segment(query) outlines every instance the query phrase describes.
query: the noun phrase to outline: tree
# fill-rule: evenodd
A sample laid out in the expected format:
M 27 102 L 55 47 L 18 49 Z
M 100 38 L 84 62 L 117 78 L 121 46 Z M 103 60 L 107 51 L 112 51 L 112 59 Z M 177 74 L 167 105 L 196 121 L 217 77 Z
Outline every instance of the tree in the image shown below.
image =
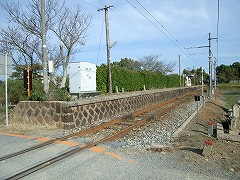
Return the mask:
M 240 79 L 240 62 L 234 62 L 230 67 L 234 69 L 235 73 L 236 79 Z
M 113 62 L 114 67 L 115 66 L 118 66 L 122 68 L 131 69 L 129 70 L 137 71 L 141 70 L 141 63 L 138 61 L 136 61 L 130 58 L 120 58 L 122 59 L 118 62 Z
M 82 14 L 79 6 L 77 6 L 76 10 L 71 9 L 67 7 L 66 7 L 58 14 L 57 18 L 59 22 L 58 25 L 55 26 L 51 29 L 62 43 L 59 47 L 60 53 L 60 57 L 63 68 L 63 77 L 62 82 L 60 88 L 64 88 L 66 80 L 67 76 L 67 66 L 68 66 L 71 55 L 80 51 L 80 49 L 76 47 L 79 46 L 77 45 L 84 46 L 85 44 L 86 34 L 86 30 L 87 30 L 90 24 L 89 17 L 87 17 Z
M 201 84 L 202 78 L 202 68 L 198 68 L 196 69 L 185 69 L 183 70 L 183 74 L 185 74 L 187 76 L 192 76 L 191 80 L 194 85 L 198 85 Z M 209 76 L 203 69 L 203 78 L 204 84 L 208 84 L 209 82 Z
M 59 68 L 62 68 L 62 80 L 59 86 L 64 88 L 67 76 L 67 67 L 71 57 L 74 53 L 79 52 L 85 41 L 87 30 L 91 22 L 91 15 L 84 15 L 80 10 L 79 5 L 77 8 L 73 9 L 68 8 L 64 3 L 59 3 L 59 0 L 47 0 L 45 6 L 47 41 L 47 52 L 48 60 L 53 60 L 54 62 L 55 70 L 59 72 Z M 34 63 L 42 64 L 41 39 L 42 39 L 41 26 L 41 1 L 37 0 L 32 0 L 29 5 L 24 9 L 19 2 L 17 3 L 13 1 L 5 1 L 1 3 L 3 10 L 7 13 L 10 24 L 7 28 L 1 28 L 0 39 L 0 43 L 3 51 L 12 54 L 16 66 L 20 64 L 33 66 Z M 56 84 L 56 75 L 52 73 L 51 79 Z M 40 67 L 42 71 L 44 67 Z
M 222 64 L 219 66 L 217 66 L 216 71 L 219 83 L 227 83 L 231 81 L 232 80 L 239 80 L 240 78 L 240 63 L 238 62 L 233 63 L 232 65 L 228 66 Z
M 147 56 L 140 57 L 139 60 L 141 64 L 141 68 L 144 70 L 146 70 L 156 72 L 162 74 L 167 74 L 173 72 L 173 69 L 175 65 L 175 63 L 171 62 L 167 62 L 163 60 L 160 61 L 159 59 L 159 55 L 151 55 Z

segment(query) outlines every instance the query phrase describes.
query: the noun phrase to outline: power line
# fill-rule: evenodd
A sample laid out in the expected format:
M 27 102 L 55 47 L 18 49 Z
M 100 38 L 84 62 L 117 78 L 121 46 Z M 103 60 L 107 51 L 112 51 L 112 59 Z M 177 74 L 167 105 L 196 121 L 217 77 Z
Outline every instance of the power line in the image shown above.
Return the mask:
M 170 36 L 177 42 L 183 47 L 181 48 L 184 48 L 183 44 L 179 41 L 176 39 L 178 38 L 176 38 L 172 35 L 173 34 L 169 32 L 171 31 L 169 31 L 155 18 L 142 4 L 137 0 L 136 0 L 141 7 L 156 21 Z M 193 61 L 195 61 L 195 58 L 194 60 L 188 55 L 191 55 L 186 53 L 180 48 L 181 51 L 186 55 Z M 189 52 L 191 51 L 187 50 L 188 53 L 191 53 Z M 197 63 L 195 62 L 194 62 L 195 64 Z M 178 45 L 177 47 L 179 48 Z
M 141 7 L 156 21 L 169 35 L 179 43 L 180 43 L 166 28 L 150 13 L 138 0 L 137 0 L 136 0 Z
M 80 1 L 89 5 L 97 9 L 100 9 L 98 7 L 85 1 L 81 0 Z
M 193 63 L 197 64 L 199 63 L 195 62 L 195 60 L 190 57 L 184 50 L 183 52 L 183 48 L 179 47 L 179 45 L 177 44 L 165 33 L 157 26 L 147 17 L 131 3 L 127 0 L 125 1 L 129 4 L 136 10 L 146 19 L 156 28 L 168 39 L 181 51 L 190 59 L 194 62 Z M 160 24 L 163 28 L 164 26 Z M 142 7 L 145 9 L 147 8 Z M 157 19 L 155 18 L 154 18 L 155 20 Z M 166 30 L 165 30 L 165 31 L 169 32 Z M 139 3 L 138 0 L 137 2 Z M 170 31 L 169 33 L 171 34 Z M 177 42 L 179 43 L 178 40 Z M 149 12 L 148 10 L 147 12 Z
M 136 10 L 146 19 L 156 28 L 166 37 L 179 48 L 181 48 L 170 38 L 158 27 L 147 17 L 139 10 L 135 7 L 137 6 L 135 6 L 127 0 L 125 1 L 127 2 Z
M 140 32 L 139 28 L 138 30 L 134 24 L 130 24 L 132 23 L 127 19 L 124 19 L 124 21 L 128 23 L 136 33 L 135 34 L 141 38 L 142 38 L 146 41 L 153 46 L 157 48 L 161 48 L 159 47 L 152 42 L 150 42 L 154 40 L 149 37 L 145 35 L 147 34 L 145 33 L 146 34 L 142 33 L 138 33 Z M 113 19 L 121 25 L 124 29 L 129 30 L 129 28 L 122 23 L 116 18 L 112 17 L 112 19 Z
M 101 32 L 100 40 L 98 50 L 97 63 L 98 65 L 99 56 L 101 43 L 103 31 L 104 23 L 104 19 L 103 22 Z

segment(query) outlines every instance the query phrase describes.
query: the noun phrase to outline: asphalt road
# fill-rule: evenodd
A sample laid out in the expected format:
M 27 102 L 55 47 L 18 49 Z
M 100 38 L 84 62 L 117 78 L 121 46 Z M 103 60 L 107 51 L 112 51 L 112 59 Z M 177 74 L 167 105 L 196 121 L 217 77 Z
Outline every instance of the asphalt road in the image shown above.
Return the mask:
M 173 152 L 165 154 L 166 153 L 155 153 L 143 150 L 120 147 L 112 147 L 109 142 L 108 144 L 104 144 L 85 150 L 63 160 L 31 174 L 23 178 L 27 180 L 58 179 L 105 179 L 167 179 L 205 179 L 203 180 L 212 179 L 225 179 L 213 172 L 208 172 L 207 169 L 200 169 L 197 167 L 190 166 L 183 162 L 179 162 L 176 158 L 177 154 Z M 84 139 L 73 139 L 70 141 L 61 143 L 55 143 L 45 148 L 26 153 L 4 161 L 0 161 L 0 179 L 5 179 L 16 173 L 39 163 L 45 160 L 74 148 L 74 146 L 83 144 Z M 37 137 L 0 134 L 0 156 L 3 156 L 12 152 L 32 146 L 41 143 L 47 139 Z

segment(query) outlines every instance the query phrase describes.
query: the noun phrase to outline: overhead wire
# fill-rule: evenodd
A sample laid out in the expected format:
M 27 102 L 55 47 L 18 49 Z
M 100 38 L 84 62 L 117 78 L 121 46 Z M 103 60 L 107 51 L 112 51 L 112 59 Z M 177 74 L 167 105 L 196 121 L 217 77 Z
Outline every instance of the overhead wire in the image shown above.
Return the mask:
M 104 24 L 104 20 L 103 20 L 101 33 L 100 38 L 100 40 L 98 50 L 97 61 L 97 65 L 98 63 L 99 57 L 101 44 L 103 31 Z
M 178 41 L 176 37 L 173 37 L 175 36 L 163 26 L 150 12 L 137 0 L 136 1 L 149 15 L 163 28 L 175 41 L 179 43 L 179 45 L 181 45 L 184 49 L 184 45 L 179 41 Z M 189 52 L 187 53 L 190 53 L 189 50 L 185 50 Z M 184 53 L 184 54 L 188 55 L 185 53 Z
M 150 13 L 138 0 L 137 0 L 136 0 L 139 5 L 154 19 L 168 34 L 179 43 L 180 43 L 166 28 Z
M 167 34 L 165 33 L 156 25 L 145 15 L 139 10 L 138 10 L 136 6 L 135 6 L 127 0 L 125 1 L 129 4 L 137 11 L 146 19 L 157 29 L 169 40 L 179 49 L 190 59 L 196 64 L 199 64 L 197 63 L 196 63 L 195 59 L 194 59 L 191 57 L 179 46 L 180 45 L 182 46 L 182 44 L 165 28 L 150 12 L 137 0 L 136 1 L 155 21 L 161 26 L 161 28 L 167 32 Z M 144 35 L 140 34 L 139 33 L 139 29 L 136 29 L 135 26 L 132 26 L 139 35 L 138 36 L 145 39 L 146 41 L 152 45 L 157 48 L 160 48 L 154 44 L 149 40 L 147 39 L 152 39 Z M 94 5 L 83 0 L 80 0 L 80 1 L 85 3 L 97 9 L 98 9 L 98 7 Z M 113 18 L 115 21 L 119 23 L 124 27 L 120 21 L 118 19 L 114 18 Z M 99 44 L 97 60 L 98 62 L 99 57 L 100 45 L 101 44 Z M 128 23 L 132 23 L 129 20 L 129 18 L 125 18 L 125 22 L 127 20 Z M 101 31 L 100 43 L 101 43 L 102 36 L 102 32 Z M 176 43 L 180 43 L 179 44 L 178 46 L 178 44 Z M 170 36 L 170 37 L 168 36 L 169 34 Z M 121 17 L 123 16 L 118 16 Z M 103 27 L 102 30 L 103 32 Z M 189 52 L 188 49 L 187 51 Z
M 184 45 L 179 41 L 178 41 L 176 37 L 174 37 L 172 33 L 169 32 L 171 31 L 169 31 L 155 18 L 142 4 L 137 0 L 136 1 L 149 15 L 163 28 L 175 41 L 179 43 L 180 46 L 181 44 L 182 48 L 180 48 L 178 45 L 177 47 L 186 55 L 192 60 L 195 64 L 199 64 L 193 61 L 195 61 L 195 59 L 193 59 L 188 55 L 190 54 L 188 54 L 184 51 L 182 49 L 183 47 L 184 49 Z M 189 50 L 185 50 L 189 53 L 191 52 Z M 175 42 L 174 44 L 176 45 Z
M 98 62 L 100 54 L 101 45 L 102 39 L 103 29 L 104 23 L 104 19 L 103 21 L 101 31 L 99 43 L 97 57 L 97 65 L 98 63 Z M 94 7 L 97 11 L 99 9 L 100 8 L 90 3 L 83 0 L 79 0 L 82 2 L 88 5 Z M 97 13 L 98 11 L 95 12 Z
M 150 15 L 152 17 L 159 23 L 162 28 L 164 28 L 165 31 L 168 32 L 168 33 L 175 41 L 174 41 L 165 33 L 157 26 L 147 17 L 139 10 L 138 10 L 136 6 L 135 6 L 127 0 L 125 1 L 129 4 L 136 10 L 146 19 L 156 28 L 169 40 L 182 52 L 190 59 L 194 62 L 192 63 L 199 64 L 195 61 L 196 60 L 192 58 L 182 49 L 184 48 L 179 47 L 179 45 L 175 42 L 176 40 L 172 34 L 165 28 L 164 27 L 149 11 L 138 1 L 136 0 L 140 5 L 140 6 L 144 8 L 144 10 L 148 12 Z M 177 41 L 178 43 L 180 42 L 178 41 Z
M 136 10 L 146 19 L 156 28 L 166 37 L 173 43 L 178 47 L 178 45 L 170 38 L 157 26 L 147 17 L 139 10 L 135 7 L 137 6 L 135 6 L 127 0 L 125 1 L 127 2 Z
M 98 9 L 98 7 L 85 1 L 81 0 L 80 1 L 89 5 L 97 9 Z
M 127 30 L 129 30 L 129 26 L 128 28 L 126 25 L 119 21 L 119 17 L 121 17 L 124 21 L 126 23 L 131 26 L 131 30 L 134 30 L 135 34 L 141 38 L 142 38 L 147 42 L 153 46 L 157 48 L 161 48 L 159 47 L 155 44 L 153 42 L 154 40 L 150 37 L 146 35 L 148 33 L 141 32 L 141 29 L 136 27 L 138 26 L 137 25 L 130 21 L 130 19 L 126 17 L 124 17 L 124 15 L 118 12 L 119 11 L 115 8 L 116 9 L 118 14 L 119 14 L 118 18 L 114 18 L 113 15 L 111 18 L 113 19 L 121 25 L 121 27 L 122 27 Z

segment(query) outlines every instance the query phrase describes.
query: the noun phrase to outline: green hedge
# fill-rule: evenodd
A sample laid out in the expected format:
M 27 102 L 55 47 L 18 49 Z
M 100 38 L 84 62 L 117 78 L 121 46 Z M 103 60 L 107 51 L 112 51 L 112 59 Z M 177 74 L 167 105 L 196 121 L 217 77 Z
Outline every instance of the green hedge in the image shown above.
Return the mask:
M 177 87 L 179 84 L 179 76 L 175 74 L 173 75 L 162 75 L 158 73 L 149 71 L 133 71 L 129 69 L 123 68 L 116 66 L 112 66 L 111 71 L 112 69 L 112 82 L 113 92 L 115 92 L 115 87 L 118 86 L 119 90 L 120 91 L 123 87 L 125 91 L 138 91 L 143 89 L 143 85 L 145 85 L 147 90 L 148 89 L 162 88 Z M 97 90 L 103 92 L 101 93 L 106 93 L 107 91 L 107 66 L 105 65 L 100 65 L 102 66 L 97 67 Z
M 112 66 L 112 82 L 113 92 L 115 92 L 115 87 L 118 86 L 120 92 L 123 87 L 125 91 L 136 91 L 143 90 L 143 85 L 145 85 L 147 89 L 162 88 L 177 87 L 179 83 L 179 79 L 178 75 L 161 75 L 157 73 L 148 71 L 133 71 L 129 69 L 116 66 Z M 29 98 L 26 92 L 23 87 L 23 79 L 8 79 L 8 100 L 10 104 L 16 104 L 20 101 L 28 100 L 33 101 L 56 100 L 63 101 L 67 101 L 71 100 L 71 96 L 69 94 L 66 89 L 60 89 L 56 87 L 51 83 L 49 85 L 49 93 L 45 94 L 43 90 L 43 85 L 40 79 L 33 79 L 33 89 Z M 97 68 L 97 90 L 103 93 L 107 93 L 107 65 L 102 65 Z M 5 105 L 5 83 L 0 81 L 0 103 Z
M 67 101 L 71 100 L 71 97 L 69 93 L 64 89 L 60 89 L 56 87 L 51 83 L 49 85 L 49 93 L 45 94 L 43 89 L 43 85 L 40 79 L 39 80 L 33 79 L 32 84 L 32 89 L 30 97 L 27 96 L 27 91 L 24 90 L 23 79 L 8 79 L 8 100 L 9 104 L 16 104 L 20 101 L 39 101 L 52 100 Z M 1 104 L 5 104 L 5 82 L 1 82 L 0 85 L 0 102 Z

